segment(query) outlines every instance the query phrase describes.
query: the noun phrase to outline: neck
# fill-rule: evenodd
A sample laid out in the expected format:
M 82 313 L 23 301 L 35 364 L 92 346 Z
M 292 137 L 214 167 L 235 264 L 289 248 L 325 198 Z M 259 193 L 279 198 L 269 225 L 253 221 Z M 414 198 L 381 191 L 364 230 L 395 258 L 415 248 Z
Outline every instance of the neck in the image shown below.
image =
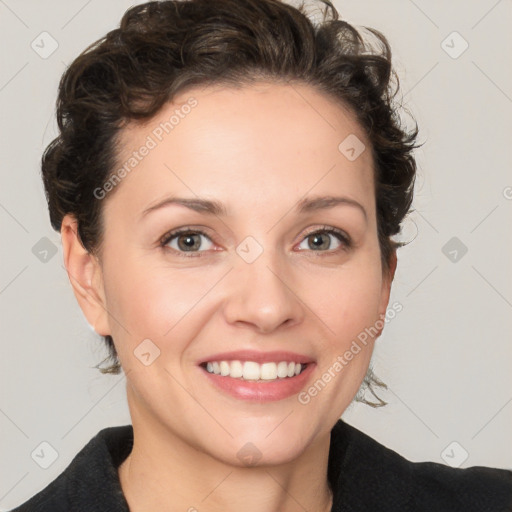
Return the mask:
M 311 512 L 327 512 L 331 510 L 332 498 L 327 478 L 327 469 L 330 441 L 329 435 L 315 441 L 297 458 L 284 464 L 247 467 L 241 467 L 228 464 L 192 447 L 163 426 L 150 425 L 146 422 L 138 422 L 132 416 L 134 431 L 134 442 L 132 451 L 118 469 L 121 486 L 131 512 L 154 510 L 200 512 L 227 512 L 243 510 L 247 512 L 295 512 L 307 510 Z

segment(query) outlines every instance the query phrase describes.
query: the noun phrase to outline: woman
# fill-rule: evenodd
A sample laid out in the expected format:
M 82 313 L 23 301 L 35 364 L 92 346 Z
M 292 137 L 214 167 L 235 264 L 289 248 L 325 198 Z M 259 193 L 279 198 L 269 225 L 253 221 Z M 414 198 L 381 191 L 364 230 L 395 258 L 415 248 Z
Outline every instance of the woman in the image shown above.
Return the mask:
M 128 510 L 249 511 L 434 510 L 438 511 L 509 510 L 512 505 L 512 471 L 487 468 L 455 469 L 433 463 L 411 463 L 339 419 L 364 383 L 379 384 L 368 370 L 374 343 L 382 331 L 397 262 L 395 236 L 411 205 L 416 167 L 412 154 L 417 133 L 402 129 L 393 103 L 391 56 L 385 37 L 373 31 L 373 48 L 327 4 L 323 21 L 317 28 L 300 10 L 275 0 L 194 0 L 147 3 L 129 9 L 116 29 L 77 58 L 64 75 L 59 87 L 58 114 L 60 134 L 45 151 L 42 167 L 52 226 L 61 232 L 65 264 L 76 298 L 88 321 L 106 341 L 114 364 L 105 372 L 125 371 L 132 426 L 102 429 L 54 482 L 16 510 Z

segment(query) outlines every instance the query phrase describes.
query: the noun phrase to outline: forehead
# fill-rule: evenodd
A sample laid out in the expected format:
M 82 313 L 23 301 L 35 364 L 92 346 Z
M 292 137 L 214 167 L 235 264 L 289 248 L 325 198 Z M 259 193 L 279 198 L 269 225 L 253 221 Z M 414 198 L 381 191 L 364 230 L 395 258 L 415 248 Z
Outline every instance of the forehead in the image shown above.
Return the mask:
M 314 193 L 332 192 L 336 189 L 367 200 L 367 205 L 371 212 L 373 195 L 373 164 L 369 143 L 363 130 L 351 112 L 339 102 L 308 85 L 300 84 L 280 84 L 264 82 L 235 88 L 223 86 L 193 87 L 181 93 L 144 124 L 133 123 L 122 130 L 119 140 L 118 168 L 124 166 L 127 171 L 115 194 L 124 197 L 133 208 L 142 210 L 147 204 L 170 192 L 184 192 L 189 195 L 212 196 L 227 202 L 236 200 L 247 205 L 263 204 L 266 200 L 281 203 L 287 194 L 299 199 L 310 190 Z

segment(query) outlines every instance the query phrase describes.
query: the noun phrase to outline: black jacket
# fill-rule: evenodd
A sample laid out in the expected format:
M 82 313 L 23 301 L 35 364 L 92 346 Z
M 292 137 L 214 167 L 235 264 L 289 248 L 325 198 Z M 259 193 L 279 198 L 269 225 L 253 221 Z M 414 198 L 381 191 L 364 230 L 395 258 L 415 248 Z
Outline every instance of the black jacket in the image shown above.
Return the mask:
M 512 512 L 512 471 L 482 467 L 458 469 L 431 462 L 413 463 L 339 419 L 331 433 L 331 444 L 328 463 L 328 478 L 333 494 L 333 512 L 417 512 Z M 66 469 L 44 489 L 11 512 L 128 512 L 129 509 L 121 488 L 117 468 L 130 452 L 133 445 L 133 429 L 131 425 L 104 428 L 78 453 Z

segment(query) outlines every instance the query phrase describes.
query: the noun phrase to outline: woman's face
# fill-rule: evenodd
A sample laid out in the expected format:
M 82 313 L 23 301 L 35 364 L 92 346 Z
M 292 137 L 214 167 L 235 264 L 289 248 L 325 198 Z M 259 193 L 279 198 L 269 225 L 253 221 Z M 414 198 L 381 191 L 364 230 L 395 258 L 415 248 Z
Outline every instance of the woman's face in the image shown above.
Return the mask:
M 99 334 L 112 334 L 127 381 L 128 400 L 135 431 L 160 432 L 229 464 L 286 462 L 297 458 L 319 436 L 326 435 L 354 397 L 367 370 L 374 342 L 370 337 L 356 349 L 352 343 L 386 313 L 391 277 L 382 273 L 377 233 L 372 156 L 365 134 L 349 112 L 307 85 L 258 84 L 241 88 L 195 88 L 183 93 L 144 126 L 133 126 L 123 131 L 118 169 L 125 165 L 124 177 L 104 199 L 105 234 L 98 292 L 104 303 L 84 312 Z M 301 367 L 289 363 L 306 364 L 300 376 L 274 378 Z M 189 207 L 165 201 L 173 197 L 194 202 Z M 166 233 L 181 229 L 190 232 L 165 240 Z M 223 209 L 212 213 L 205 201 L 217 204 Z M 312 202 L 326 196 L 343 200 Z M 207 370 L 222 371 L 218 376 Z

